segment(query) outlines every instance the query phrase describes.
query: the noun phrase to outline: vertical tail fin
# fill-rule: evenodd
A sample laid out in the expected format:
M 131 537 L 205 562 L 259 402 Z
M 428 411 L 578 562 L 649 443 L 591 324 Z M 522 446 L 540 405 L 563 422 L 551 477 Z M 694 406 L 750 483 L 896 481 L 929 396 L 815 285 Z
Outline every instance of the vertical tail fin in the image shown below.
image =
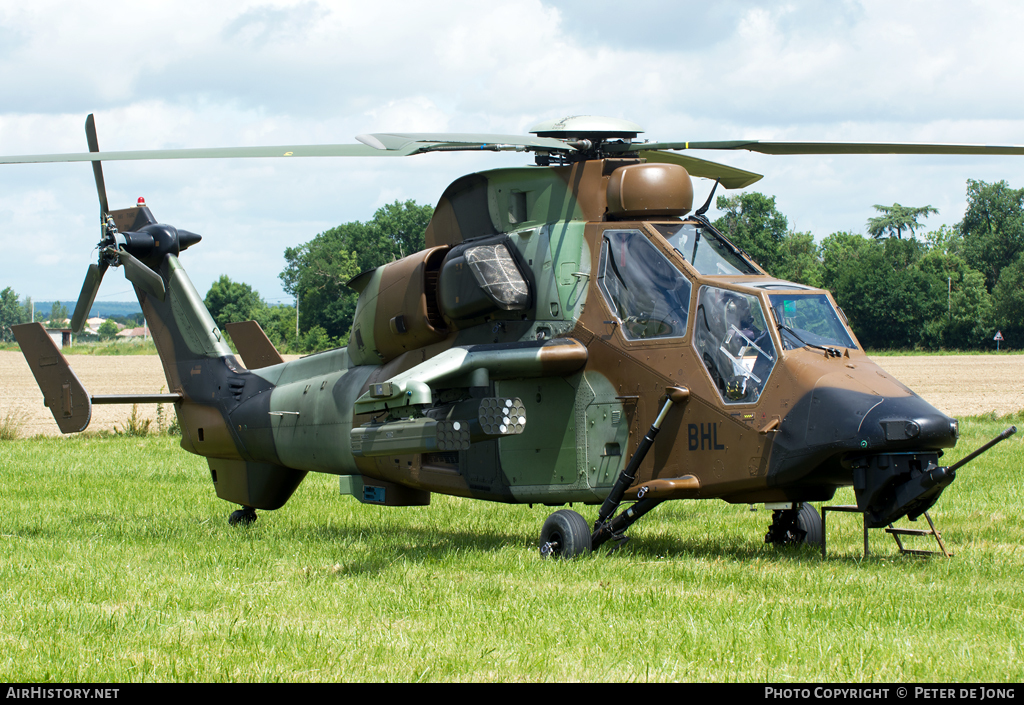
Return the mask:
M 239 352 L 247 369 L 252 370 L 283 363 L 284 361 L 280 354 L 266 335 L 257 321 L 251 320 L 246 322 L 227 323 L 225 327 Z

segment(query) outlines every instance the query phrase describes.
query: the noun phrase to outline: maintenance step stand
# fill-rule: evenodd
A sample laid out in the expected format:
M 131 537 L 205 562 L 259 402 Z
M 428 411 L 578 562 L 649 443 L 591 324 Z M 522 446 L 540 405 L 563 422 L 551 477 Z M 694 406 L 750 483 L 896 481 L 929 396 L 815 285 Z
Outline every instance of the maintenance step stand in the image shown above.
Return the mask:
M 930 529 L 918 529 L 896 528 L 891 524 L 885 529 L 886 533 L 892 535 L 898 546 L 901 554 L 922 555 L 937 555 L 941 552 L 947 558 L 953 555 L 945 546 L 940 533 L 926 510 L 923 514 L 929 525 Z M 918 550 L 906 548 L 899 536 L 928 536 L 933 535 L 941 551 Z M 835 506 L 823 506 L 821 511 L 822 531 L 822 559 L 826 559 L 827 533 L 827 524 L 826 520 L 827 512 L 832 511 L 859 513 L 863 514 L 856 505 L 839 505 Z M 863 532 L 864 548 L 864 558 L 869 557 L 869 538 L 867 522 L 865 515 Z

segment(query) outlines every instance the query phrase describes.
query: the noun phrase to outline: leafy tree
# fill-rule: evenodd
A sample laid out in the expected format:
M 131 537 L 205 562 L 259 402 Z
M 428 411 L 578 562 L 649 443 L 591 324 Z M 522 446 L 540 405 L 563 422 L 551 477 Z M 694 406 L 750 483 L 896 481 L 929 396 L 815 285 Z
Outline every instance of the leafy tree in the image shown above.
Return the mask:
M 110 340 L 114 338 L 119 331 L 117 323 L 112 319 L 108 318 L 100 325 L 97 334 L 100 340 Z
M 31 297 L 26 295 L 22 300 L 21 307 L 22 311 L 21 322 L 32 322 L 32 317 L 34 310 L 33 302 Z
M 938 210 L 931 206 L 917 207 L 906 207 L 894 202 L 892 206 L 875 205 L 874 208 L 883 215 L 867 220 L 868 231 L 871 236 L 878 239 L 888 233 L 890 237 L 894 235 L 901 240 L 904 229 L 909 231 L 912 237 L 916 233 L 916 229 L 921 226 L 917 218 L 926 217 L 931 214 L 937 214 Z
M 958 227 L 943 225 L 937 230 L 929 232 L 923 237 L 930 251 L 934 252 L 938 252 L 945 255 L 955 255 L 962 256 L 963 252 L 963 238 Z
M 830 236 L 831 242 L 823 242 L 826 268 L 833 267 L 829 275 L 834 278 L 831 287 L 837 302 L 843 309 L 862 344 L 869 348 L 912 348 L 922 345 L 922 322 L 936 318 L 946 309 L 946 284 L 932 273 L 923 271 L 916 265 L 926 248 L 914 239 L 870 240 L 846 233 Z M 835 257 L 836 252 L 845 252 L 846 258 Z
M 771 273 L 779 278 L 820 288 L 822 280 L 822 263 L 819 257 L 819 250 L 811 232 L 791 232 L 785 237 L 780 250 L 779 262 Z
M 424 249 L 425 245 L 424 233 L 433 213 L 433 207 L 417 205 L 414 201 L 408 200 L 403 203 L 396 201 L 377 210 L 372 219 L 366 225 L 366 240 L 358 243 L 361 271 L 374 268 Z
M 950 348 L 963 349 L 976 348 L 985 344 L 991 322 L 993 309 L 992 297 L 987 291 L 983 275 L 971 267 L 958 255 L 944 253 L 936 247 L 923 256 L 917 265 L 921 271 L 931 276 L 938 281 L 940 288 L 944 283 L 946 287 L 946 308 L 930 320 L 922 322 L 922 346 L 930 348 Z
M 55 301 L 52 305 L 49 320 L 50 326 L 65 326 L 68 322 L 69 315 L 68 308 L 59 301 Z
M 776 208 L 774 196 L 770 197 L 757 192 L 749 192 L 731 196 L 719 196 L 716 202 L 717 208 L 726 212 L 714 222 L 714 226 L 736 245 L 742 249 L 768 272 L 773 273 L 781 263 L 780 249 L 786 237 L 789 222 Z
M 227 323 L 244 321 L 256 319 L 262 312 L 266 305 L 255 290 L 247 284 L 239 282 L 233 282 L 228 276 L 222 275 L 217 281 L 213 283 L 205 299 L 205 304 L 219 327 L 223 328 Z
M 363 271 L 371 270 L 424 248 L 424 233 L 433 213 L 433 207 L 418 205 L 412 200 L 387 205 L 377 210 L 372 220 L 366 223 L 356 221 L 340 225 L 322 233 L 303 245 L 285 250 L 286 267 L 280 276 L 286 291 L 298 298 L 301 330 L 310 332 L 319 325 L 327 339 L 345 340 L 354 318 L 357 295 L 346 283 Z M 318 346 L 324 342 L 320 337 L 310 343 Z
M 259 323 L 270 340 L 280 351 L 288 350 L 293 346 L 296 326 L 296 314 L 294 306 L 277 304 L 273 306 L 267 306 L 255 318 Z
M 1011 189 L 1004 180 L 994 184 L 968 179 L 967 186 L 968 207 L 963 220 L 958 226 L 962 240 L 963 255 L 968 264 L 984 274 L 988 291 L 993 291 L 1000 277 L 1001 270 L 1015 261 L 1024 250 L 1024 189 Z
M 347 335 L 342 339 L 336 338 L 328 335 L 326 331 L 320 326 L 314 326 L 304 334 L 299 342 L 299 346 L 304 352 L 313 353 L 331 349 L 347 344 Z
M 841 277 L 846 270 L 852 267 L 857 267 L 860 259 L 870 248 L 870 241 L 865 239 L 861 234 L 847 232 L 838 232 L 830 235 L 820 243 L 819 250 L 821 261 L 821 285 L 835 293 Z
M 335 336 L 343 335 L 353 323 L 357 295 L 345 284 L 361 272 L 357 255 L 346 248 L 345 226 L 340 226 L 319 235 L 311 241 L 297 248 L 287 248 L 285 252 L 286 268 L 281 275 L 285 290 L 296 296 L 299 302 L 299 325 L 305 331 L 317 326 Z
M 994 334 L 994 330 L 998 329 L 1003 332 L 1008 347 L 1020 347 L 1024 342 L 1024 254 L 1011 264 L 1002 268 L 998 281 L 992 292 L 993 308 L 992 325 L 986 332 L 986 345 Z
M 21 323 L 24 317 L 24 312 L 18 301 L 18 296 L 11 287 L 6 287 L 0 294 L 0 340 L 7 342 L 14 340 L 11 326 Z

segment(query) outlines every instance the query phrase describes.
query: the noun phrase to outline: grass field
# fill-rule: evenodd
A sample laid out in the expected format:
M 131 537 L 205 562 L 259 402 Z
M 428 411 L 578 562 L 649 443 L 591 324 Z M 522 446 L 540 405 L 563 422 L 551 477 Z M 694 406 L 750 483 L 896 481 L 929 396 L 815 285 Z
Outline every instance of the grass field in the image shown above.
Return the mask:
M 71 346 L 62 348 L 61 352 L 65 355 L 98 355 L 102 356 L 121 355 L 156 355 L 156 347 L 151 339 L 141 340 L 137 339 L 125 340 L 121 339 L 101 342 L 77 343 Z M 20 348 L 16 342 L 0 343 L 0 351 L 9 351 L 20 352 Z
M 762 543 L 770 514 L 715 501 L 664 504 L 635 526 L 626 550 L 570 562 L 542 561 L 535 540 L 550 508 L 500 505 L 435 496 L 430 507 L 383 510 L 338 495 L 336 477 L 310 475 L 283 510 L 264 512 L 253 527 L 228 527 L 225 517 L 234 507 L 216 499 L 204 460 L 180 450 L 173 438 L 44 438 L 0 442 L 0 670 L 6 681 L 738 681 L 795 682 L 1019 681 L 1024 679 L 1024 545 L 1022 439 L 1017 435 L 962 470 L 932 512 L 955 558 L 901 557 L 889 537 L 873 531 L 871 558 L 862 561 L 859 520 L 849 515 L 830 514 L 829 560 L 811 548 L 778 550 Z M 960 457 L 1020 418 L 961 420 L 962 441 L 946 461 Z M 844 491 L 833 503 L 853 502 Z M 592 522 L 596 507 L 581 510 Z

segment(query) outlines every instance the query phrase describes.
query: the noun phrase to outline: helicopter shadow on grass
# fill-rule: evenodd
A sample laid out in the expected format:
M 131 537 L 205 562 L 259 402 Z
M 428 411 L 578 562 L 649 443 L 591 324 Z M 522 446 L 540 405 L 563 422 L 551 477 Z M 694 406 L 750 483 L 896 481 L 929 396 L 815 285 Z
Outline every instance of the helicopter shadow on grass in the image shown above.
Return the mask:
M 307 546 L 320 545 L 324 550 L 324 560 L 331 563 L 330 572 L 340 575 L 363 575 L 380 573 L 396 563 L 407 563 L 416 565 L 439 564 L 459 560 L 470 554 L 495 553 L 510 546 L 518 548 L 537 550 L 535 545 L 529 544 L 519 533 L 444 529 L 433 527 L 418 527 L 403 525 L 397 522 L 381 526 L 366 522 L 346 525 L 297 526 L 277 534 L 281 540 L 297 542 Z
M 540 562 L 537 539 L 518 532 L 485 530 L 411 527 L 397 523 L 376 527 L 368 522 L 355 525 L 297 526 L 280 536 L 306 545 L 321 544 L 326 548 L 328 560 L 334 560 L 332 572 L 341 575 L 376 574 L 397 562 L 407 562 L 419 565 L 461 560 L 474 554 L 496 553 L 504 548 L 531 554 Z M 609 560 L 631 562 L 706 560 L 805 562 L 820 561 L 820 549 L 815 546 L 797 546 L 775 547 L 753 541 L 741 532 L 733 536 L 680 537 L 663 535 L 633 537 L 619 549 L 606 545 L 579 560 Z

